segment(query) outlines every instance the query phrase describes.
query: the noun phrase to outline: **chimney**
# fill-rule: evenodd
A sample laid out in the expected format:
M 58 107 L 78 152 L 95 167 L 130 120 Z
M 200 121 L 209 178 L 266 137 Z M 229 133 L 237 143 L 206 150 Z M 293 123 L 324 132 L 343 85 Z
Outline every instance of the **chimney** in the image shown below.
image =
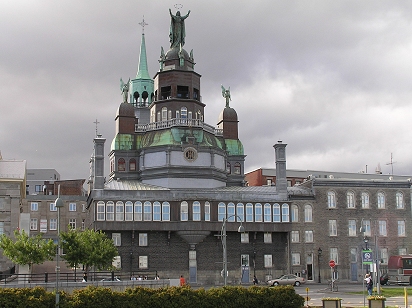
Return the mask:
M 97 136 L 94 140 L 94 164 L 93 162 L 94 172 L 93 171 L 94 178 L 93 182 L 94 186 L 94 189 L 103 189 L 105 180 L 104 179 L 104 146 L 106 139 L 101 136 L 102 135 L 97 135 Z
M 282 141 L 278 141 L 278 143 L 273 146 L 275 150 L 276 173 L 276 187 L 278 195 L 283 199 L 286 200 L 288 195 L 287 192 L 287 188 L 286 165 L 286 148 L 287 144 L 283 144 Z

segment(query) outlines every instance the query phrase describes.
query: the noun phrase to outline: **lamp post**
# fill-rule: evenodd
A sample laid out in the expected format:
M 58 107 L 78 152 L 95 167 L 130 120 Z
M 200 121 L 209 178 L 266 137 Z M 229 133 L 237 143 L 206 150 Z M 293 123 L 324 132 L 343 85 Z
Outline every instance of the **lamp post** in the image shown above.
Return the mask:
M 56 307 L 59 307 L 59 275 L 60 269 L 59 264 L 60 244 L 60 210 L 64 205 L 63 201 L 60 198 L 60 184 L 58 187 L 58 197 L 55 201 L 55 205 L 57 209 L 57 229 L 58 243 L 57 247 L 56 264 Z
M 228 285 L 227 284 L 227 256 L 226 237 L 226 223 L 230 217 L 235 217 L 239 218 L 240 222 L 240 225 L 237 232 L 242 233 L 246 232 L 242 224 L 242 220 L 240 216 L 233 214 L 235 215 L 231 215 L 224 219 L 222 227 L 221 232 L 223 252 L 223 268 L 224 286 Z
M 322 250 L 319 246 L 318 251 L 318 283 L 321 283 L 321 279 L 320 266 L 320 259 L 322 254 Z

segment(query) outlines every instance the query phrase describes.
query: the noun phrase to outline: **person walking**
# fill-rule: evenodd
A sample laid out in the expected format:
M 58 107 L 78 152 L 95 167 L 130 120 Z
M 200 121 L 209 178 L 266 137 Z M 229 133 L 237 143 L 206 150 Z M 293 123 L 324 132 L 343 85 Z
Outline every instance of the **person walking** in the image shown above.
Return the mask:
M 180 277 L 180 286 L 184 286 L 185 284 L 185 279 L 182 274 Z
M 371 276 L 369 275 L 371 274 L 366 274 L 365 277 L 366 289 L 367 287 L 368 295 L 370 296 L 372 295 L 373 285 L 373 281 Z

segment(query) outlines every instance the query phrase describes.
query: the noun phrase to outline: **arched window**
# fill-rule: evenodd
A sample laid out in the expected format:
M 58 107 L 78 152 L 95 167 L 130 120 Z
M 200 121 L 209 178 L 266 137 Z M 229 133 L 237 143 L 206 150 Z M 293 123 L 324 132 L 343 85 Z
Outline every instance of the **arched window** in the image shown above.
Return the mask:
M 106 205 L 106 220 L 109 221 L 113 221 L 114 219 L 114 202 L 112 201 L 108 201 Z
M 100 221 L 104 221 L 105 219 L 105 203 L 103 201 L 99 201 L 97 204 L 97 220 Z
M 244 204 L 242 203 L 238 203 L 236 207 L 238 208 L 236 209 L 237 215 L 237 221 L 240 222 L 245 222 L 244 215 Z
M 280 205 L 277 203 L 276 202 L 273 206 L 273 222 L 279 222 L 281 221 L 280 210 Z
M 125 221 L 133 221 L 133 203 L 131 201 L 127 201 L 125 204 Z
M 186 201 L 182 201 L 181 203 L 180 214 L 181 221 L 188 221 L 188 203 Z
M 194 201 L 192 206 L 193 216 L 193 221 L 200 221 L 201 219 L 201 213 L 200 202 L 198 201 Z
M 170 221 L 170 206 L 169 202 L 163 202 L 162 205 L 162 221 Z
M 383 192 L 378 192 L 377 196 L 378 206 L 379 209 L 384 209 L 385 207 L 385 196 Z
M 291 210 L 291 218 L 292 222 L 298 222 L 299 220 L 299 215 L 298 206 L 296 205 L 292 205 Z
M 144 221 L 151 221 L 152 219 L 152 207 L 151 202 L 147 201 L 144 204 L 144 217 L 143 215 Z
M 153 221 L 160 221 L 161 219 L 161 206 L 160 202 L 156 201 L 153 204 Z
M 370 204 L 369 206 L 369 194 L 366 192 L 362 192 L 361 196 L 362 208 L 369 208 Z
M 403 193 L 401 192 L 397 192 L 396 195 L 396 208 L 399 209 L 403 209 L 404 207 L 404 202 Z
M 282 222 L 289 222 L 290 218 L 289 211 L 289 205 L 285 203 L 283 204 L 282 205 Z
M 305 218 L 305 222 L 311 222 L 313 221 L 312 212 L 312 206 L 310 205 L 305 205 L 304 210 Z
M 133 158 L 129 160 L 129 171 L 136 171 L 136 160 Z
M 162 107 L 161 111 L 162 119 L 160 120 L 164 121 L 167 121 L 167 117 L 168 111 L 166 107 Z
M 327 195 L 328 199 L 328 208 L 336 208 L 336 195 L 334 191 L 329 191 Z
M 205 221 L 210 221 L 210 203 L 207 201 L 206 200 L 204 207 L 204 213 Z
M 118 171 L 121 172 L 125 171 L 126 170 L 125 165 L 125 160 L 122 158 L 121 157 L 118 161 Z
M 246 206 L 246 222 L 253 222 L 253 204 L 251 203 L 247 203 Z
M 223 222 L 226 217 L 226 207 L 225 203 L 221 202 L 218 205 L 218 221 L 219 221 Z
M 124 203 L 120 201 L 116 202 L 116 221 L 124 221 Z
M 142 221 L 142 203 L 140 201 L 136 201 L 134 205 L 134 220 L 137 221 Z
M 143 103 L 144 102 L 146 102 L 148 97 L 149 96 L 147 91 L 143 91 L 142 94 Z
M 355 195 L 353 191 L 349 191 L 348 193 L 347 191 L 347 207 L 350 208 L 355 208 Z
M 237 162 L 234 164 L 234 174 L 241 174 L 241 164 Z
M 133 104 L 134 106 L 138 106 L 139 93 L 136 91 L 135 93 L 134 91 L 133 98 Z
M 235 207 L 234 203 L 230 202 L 229 204 L 228 202 L 227 211 L 227 217 L 229 222 L 234 222 L 235 220 Z
M 262 222 L 262 205 L 260 203 L 256 203 L 255 206 L 255 222 Z
M 187 108 L 186 107 L 182 107 L 181 110 L 181 118 L 182 118 L 186 119 L 187 117 Z

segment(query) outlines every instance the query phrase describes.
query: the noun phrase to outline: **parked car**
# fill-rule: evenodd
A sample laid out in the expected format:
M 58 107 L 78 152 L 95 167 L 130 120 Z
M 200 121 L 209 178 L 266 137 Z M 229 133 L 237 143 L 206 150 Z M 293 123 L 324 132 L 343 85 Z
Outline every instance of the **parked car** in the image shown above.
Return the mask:
M 305 283 L 306 282 L 304 278 L 300 277 L 297 276 L 292 274 L 287 274 L 289 275 L 283 275 L 278 278 L 266 281 L 271 286 L 283 285 L 287 285 L 300 286 L 300 285 Z
M 380 284 L 383 285 L 388 285 L 388 282 L 389 278 L 388 273 L 383 274 L 380 278 Z

